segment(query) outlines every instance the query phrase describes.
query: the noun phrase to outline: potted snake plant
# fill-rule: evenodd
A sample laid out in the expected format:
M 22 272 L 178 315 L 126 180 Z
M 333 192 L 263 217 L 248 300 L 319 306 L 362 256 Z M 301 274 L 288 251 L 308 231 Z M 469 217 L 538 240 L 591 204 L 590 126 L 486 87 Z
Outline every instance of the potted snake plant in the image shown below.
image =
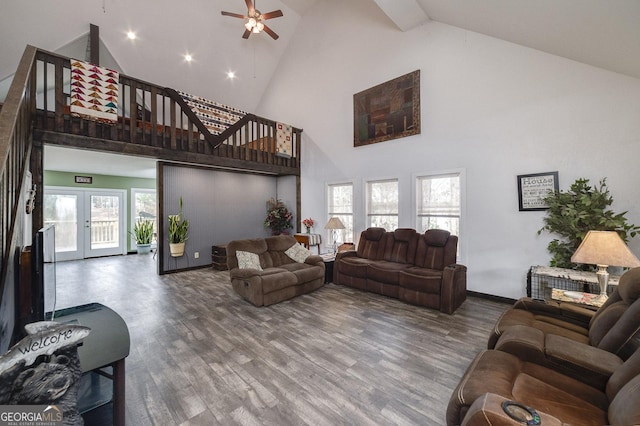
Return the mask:
M 169 215 L 169 233 L 170 253 L 172 257 L 179 257 L 183 255 L 186 241 L 188 238 L 189 221 L 183 217 L 183 202 L 182 197 L 180 197 L 179 204 L 179 214 L 175 215 Z
M 154 230 L 154 226 L 153 221 L 149 220 L 138 220 L 134 226 L 132 234 L 136 241 L 136 245 L 138 254 L 146 254 L 150 253 L 151 245 L 153 237 Z

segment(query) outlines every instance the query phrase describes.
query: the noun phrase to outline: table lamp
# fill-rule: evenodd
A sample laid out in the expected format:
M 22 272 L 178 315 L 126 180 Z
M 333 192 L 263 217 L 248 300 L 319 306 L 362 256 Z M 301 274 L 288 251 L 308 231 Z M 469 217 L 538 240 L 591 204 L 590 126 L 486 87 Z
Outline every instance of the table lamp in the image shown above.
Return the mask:
M 607 288 L 609 276 L 607 270 L 607 266 L 634 267 L 640 266 L 640 261 L 630 250 L 616 231 L 593 231 L 588 232 L 576 251 L 571 257 L 571 261 L 575 263 L 588 264 L 597 264 L 598 270 L 596 273 L 601 292 L 598 298 L 604 302 L 607 298 Z
M 338 230 L 345 229 L 345 226 L 339 218 L 334 216 L 329 220 L 325 226 L 325 229 L 328 229 L 332 231 L 332 235 L 334 254 L 337 250 L 337 234 Z

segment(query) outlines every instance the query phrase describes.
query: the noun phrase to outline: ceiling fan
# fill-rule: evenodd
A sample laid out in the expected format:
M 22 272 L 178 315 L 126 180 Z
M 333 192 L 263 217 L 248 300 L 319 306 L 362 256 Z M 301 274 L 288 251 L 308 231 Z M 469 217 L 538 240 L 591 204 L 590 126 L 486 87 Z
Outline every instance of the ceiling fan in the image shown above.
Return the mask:
M 241 38 L 248 39 L 251 33 L 261 33 L 263 30 L 275 40 L 276 40 L 280 37 L 263 22 L 266 20 L 283 16 L 282 10 L 277 10 L 263 14 L 258 10 L 256 9 L 252 0 L 245 0 L 248 10 L 246 15 L 223 11 L 220 13 L 225 16 L 229 16 L 244 19 L 246 19 L 245 26 L 246 30 Z

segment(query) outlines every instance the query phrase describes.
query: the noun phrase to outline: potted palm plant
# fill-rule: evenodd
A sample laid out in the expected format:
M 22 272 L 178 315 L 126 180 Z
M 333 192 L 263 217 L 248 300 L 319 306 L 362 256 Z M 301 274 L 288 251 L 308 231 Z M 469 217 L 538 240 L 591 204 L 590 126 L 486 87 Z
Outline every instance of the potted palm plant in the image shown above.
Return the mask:
M 175 215 L 169 215 L 169 233 L 170 253 L 172 257 L 179 257 L 183 255 L 186 241 L 188 238 L 189 221 L 183 217 L 183 202 L 182 197 L 180 197 L 179 204 L 179 214 Z
M 151 245 L 153 237 L 154 230 L 154 226 L 153 221 L 149 220 L 138 220 L 134 226 L 132 235 L 133 235 L 136 241 L 136 245 L 138 254 L 146 254 L 150 253 Z

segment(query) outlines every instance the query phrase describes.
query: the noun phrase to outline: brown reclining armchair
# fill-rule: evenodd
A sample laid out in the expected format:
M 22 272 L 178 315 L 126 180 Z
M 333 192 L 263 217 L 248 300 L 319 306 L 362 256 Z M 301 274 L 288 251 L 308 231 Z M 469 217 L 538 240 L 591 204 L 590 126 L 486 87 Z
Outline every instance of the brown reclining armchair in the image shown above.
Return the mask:
M 461 425 L 466 426 L 540 424 L 544 426 L 581 425 L 610 425 L 623 426 L 640 424 L 640 350 L 636 351 L 630 358 L 617 368 L 604 387 L 593 387 L 571 377 L 566 376 L 552 369 L 522 360 L 512 354 L 495 350 L 484 350 L 474 359 L 450 398 L 446 416 L 447 425 Z M 540 417 L 542 423 L 529 423 L 516 421 L 505 412 L 502 405 L 507 400 L 534 410 Z

